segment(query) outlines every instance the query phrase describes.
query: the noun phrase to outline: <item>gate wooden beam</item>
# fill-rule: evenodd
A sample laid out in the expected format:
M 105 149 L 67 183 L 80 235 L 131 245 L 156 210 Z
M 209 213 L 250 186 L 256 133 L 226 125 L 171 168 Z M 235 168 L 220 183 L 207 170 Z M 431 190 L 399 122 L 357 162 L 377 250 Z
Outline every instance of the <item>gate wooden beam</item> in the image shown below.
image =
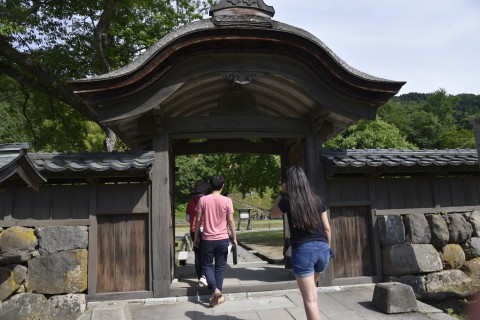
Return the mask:
M 215 116 L 187 118 L 173 118 L 165 121 L 165 130 L 174 138 L 217 138 L 220 136 L 223 138 L 244 138 L 249 136 L 254 137 L 274 137 L 291 138 L 304 137 L 309 127 L 309 123 L 306 119 L 294 118 L 282 118 L 263 116 L 246 116 L 236 115 L 234 116 Z
M 264 154 L 272 154 L 277 155 L 281 154 L 283 150 L 282 146 L 277 143 L 261 143 L 245 141 L 234 141 L 227 139 L 223 139 L 221 140 L 209 141 L 198 143 L 190 143 L 178 142 L 173 147 L 173 151 L 175 155 L 203 154 L 210 153 L 241 153 Z
M 152 263 L 153 291 L 154 297 L 167 297 L 169 293 L 171 283 L 170 254 L 169 246 L 172 240 L 169 235 L 171 212 L 171 203 L 169 185 L 170 187 L 170 178 L 169 139 L 167 133 L 161 133 L 153 139 L 153 147 L 155 154 L 155 159 L 153 164 L 151 173 L 152 181 L 152 215 L 151 219 L 152 223 L 151 229 L 152 239 Z

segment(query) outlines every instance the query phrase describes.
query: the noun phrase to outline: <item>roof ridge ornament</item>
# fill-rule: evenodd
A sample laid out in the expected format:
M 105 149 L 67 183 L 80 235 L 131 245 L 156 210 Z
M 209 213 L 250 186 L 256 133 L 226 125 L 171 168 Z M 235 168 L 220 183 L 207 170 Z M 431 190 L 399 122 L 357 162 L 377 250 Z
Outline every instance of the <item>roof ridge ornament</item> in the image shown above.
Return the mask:
M 266 17 L 270 18 L 274 16 L 275 12 L 274 8 L 272 6 L 268 6 L 261 0 L 221 0 L 219 4 L 211 6 L 209 13 L 211 17 L 226 15 L 253 15 Z

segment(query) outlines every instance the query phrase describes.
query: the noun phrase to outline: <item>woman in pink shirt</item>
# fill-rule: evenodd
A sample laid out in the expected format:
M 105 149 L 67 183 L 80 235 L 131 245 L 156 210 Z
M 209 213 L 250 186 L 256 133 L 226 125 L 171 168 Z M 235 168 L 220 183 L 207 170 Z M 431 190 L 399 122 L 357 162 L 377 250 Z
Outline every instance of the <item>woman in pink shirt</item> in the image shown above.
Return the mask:
M 200 225 L 199 221 L 203 220 L 204 224 L 202 240 L 202 258 L 203 272 L 207 280 L 208 286 L 213 292 L 210 304 L 213 307 L 224 302 L 224 298 L 222 294 L 222 289 L 227 258 L 229 241 L 228 227 L 231 233 L 233 245 L 237 245 L 235 230 L 235 225 L 233 215 L 234 210 L 232 200 L 226 197 L 221 194 L 224 186 L 224 178 L 221 176 L 212 176 L 210 180 L 211 194 L 200 198 L 196 208 L 197 214 L 197 220 L 195 232 L 195 246 L 199 246 Z

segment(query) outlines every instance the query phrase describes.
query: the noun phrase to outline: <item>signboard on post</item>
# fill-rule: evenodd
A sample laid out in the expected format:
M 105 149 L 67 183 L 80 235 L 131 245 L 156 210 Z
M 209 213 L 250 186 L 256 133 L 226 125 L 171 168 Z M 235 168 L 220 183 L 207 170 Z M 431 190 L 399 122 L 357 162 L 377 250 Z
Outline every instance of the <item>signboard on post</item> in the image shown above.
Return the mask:
M 239 213 L 239 216 L 237 230 L 240 230 L 241 222 L 243 220 L 248 220 L 247 226 L 247 230 L 252 230 L 251 221 L 251 216 L 250 211 L 251 213 L 251 208 L 240 208 L 238 209 Z

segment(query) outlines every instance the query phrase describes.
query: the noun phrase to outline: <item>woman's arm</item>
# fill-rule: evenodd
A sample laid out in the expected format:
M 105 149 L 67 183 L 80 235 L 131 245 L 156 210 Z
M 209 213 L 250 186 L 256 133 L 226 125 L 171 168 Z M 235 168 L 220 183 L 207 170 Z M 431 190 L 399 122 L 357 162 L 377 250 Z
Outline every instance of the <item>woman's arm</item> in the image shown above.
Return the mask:
M 197 212 L 196 223 L 195 227 L 194 244 L 195 247 L 198 247 L 200 243 L 200 223 L 202 216 L 202 212 L 200 211 L 201 212 Z
M 282 198 L 282 195 L 279 195 L 275 201 L 274 204 L 270 210 L 270 217 L 273 218 L 279 218 L 281 217 L 283 213 L 278 206 L 279 203 Z
M 287 188 L 285 183 L 283 183 L 281 187 L 281 191 L 280 194 L 275 201 L 271 209 L 270 210 L 270 217 L 273 218 L 280 218 L 284 212 L 280 209 L 278 205 L 284 195 L 285 196 L 287 193 Z
M 327 211 L 325 211 L 321 213 L 321 219 L 323 226 L 324 231 L 327 237 L 327 241 L 330 248 L 331 246 L 331 230 L 328 217 Z

